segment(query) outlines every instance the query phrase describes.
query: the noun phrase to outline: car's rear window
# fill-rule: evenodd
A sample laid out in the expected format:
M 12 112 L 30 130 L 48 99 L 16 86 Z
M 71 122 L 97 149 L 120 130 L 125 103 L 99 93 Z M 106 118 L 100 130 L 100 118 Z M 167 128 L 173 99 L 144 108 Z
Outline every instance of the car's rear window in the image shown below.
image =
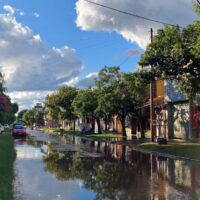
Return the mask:
M 14 129 L 23 129 L 25 128 L 21 125 L 16 125 L 15 124 Z

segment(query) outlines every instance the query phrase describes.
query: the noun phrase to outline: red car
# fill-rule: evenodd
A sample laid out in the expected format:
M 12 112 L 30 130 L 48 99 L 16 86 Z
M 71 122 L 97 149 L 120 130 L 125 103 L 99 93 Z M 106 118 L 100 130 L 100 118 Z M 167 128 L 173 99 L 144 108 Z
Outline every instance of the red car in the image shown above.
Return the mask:
M 24 126 L 20 124 L 17 124 L 13 126 L 12 132 L 12 136 L 15 137 L 19 136 L 24 137 L 26 136 L 26 130 Z

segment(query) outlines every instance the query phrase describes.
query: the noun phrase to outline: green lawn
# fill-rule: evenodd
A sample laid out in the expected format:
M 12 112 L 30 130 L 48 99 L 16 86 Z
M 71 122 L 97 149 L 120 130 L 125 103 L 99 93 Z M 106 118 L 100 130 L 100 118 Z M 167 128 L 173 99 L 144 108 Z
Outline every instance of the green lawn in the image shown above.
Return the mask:
M 59 135 L 67 134 L 74 135 L 78 135 L 82 137 L 94 139 L 100 140 L 104 140 L 114 138 L 123 138 L 123 136 L 119 134 L 113 133 L 108 133 L 98 134 L 94 133 L 90 134 L 80 134 L 80 132 L 67 131 L 59 128 L 42 128 L 41 130 L 50 134 Z
M 93 139 L 99 140 L 103 140 L 115 138 L 123 138 L 123 136 L 115 133 L 104 133 L 102 134 L 92 134 L 86 135 L 82 134 L 79 136 Z
M 161 145 L 154 143 L 144 143 L 139 146 L 139 148 L 146 150 L 154 151 L 162 153 L 164 153 L 168 154 L 182 157 L 192 159 L 199 160 L 200 162 L 200 145 L 199 143 L 181 142 L 168 142 L 168 144 L 166 145 Z
M 61 132 L 60 129 L 61 128 L 42 128 L 41 130 L 48 133 L 53 134 L 59 134 Z
M 13 187 L 12 187 L 14 175 L 13 166 L 16 155 L 14 148 L 14 141 L 11 135 L 12 134 L 6 133 L 0 135 L 0 177 L 0 199 L 3 200 L 12 200 L 13 198 Z
M 41 128 L 40 130 L 48 133 L 54 135 L 61 135 L 68 134 L 75 135 L 79 132 L 70 131 L 67 131 L 63 129 L 57 128 Z

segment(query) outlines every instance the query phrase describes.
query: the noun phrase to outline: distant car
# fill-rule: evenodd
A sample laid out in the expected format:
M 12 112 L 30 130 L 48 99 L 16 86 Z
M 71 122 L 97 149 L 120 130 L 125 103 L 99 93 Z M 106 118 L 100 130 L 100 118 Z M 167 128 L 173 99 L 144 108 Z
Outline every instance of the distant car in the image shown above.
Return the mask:
M 12 133 L 13 138 L 14 137 L 19 137 L 17 136 L 22 137 L 26 137 L 26 131 L 25 127 L 21 124 L 15 124 L 14 126 L 13 124 Z

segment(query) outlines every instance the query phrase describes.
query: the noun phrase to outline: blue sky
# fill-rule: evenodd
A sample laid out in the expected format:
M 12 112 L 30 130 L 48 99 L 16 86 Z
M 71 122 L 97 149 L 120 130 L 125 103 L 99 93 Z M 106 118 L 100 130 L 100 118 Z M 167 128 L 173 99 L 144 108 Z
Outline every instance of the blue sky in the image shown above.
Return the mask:
M 54 46 L 59 48 L 66 45 L 72 48 L 76 49 L 77 53 L 80 57 L 83 63 L 85 68 L 83 74 L 83 76 L 88 73 L 97 71 L 106 65 L 108 66 L 121 65 L 121 69 L 124 71 L 133 71 L 136 66 L 140 56 L 131 57 L 126 54 L 127 50 L 132 49 L 143 51 L 135 44 L 129 42 L 118 34 L 114 32 L 110 32 L 84 31 L 77 27 L 75 22 L 77 15 L 75 9 L 75 0 L 29 0 L 27 4 L 27 0 L 5 0 L 0 3 L 1 7 L 8 4 L 13 7 L 19 9 L 24 12 L 24 16 L 16 15 L 17 20 L 23 24 L 31 28 L 34 34 L 39 34 L 44 42 L 50 47 Z M 38 13 L 40 16 L 37 18 L 32 16 L 34 12 Z
M 101 68 L 105 66 L 120 66 L 122 71 L 127 72 L 134 71 L 138 66 L 138 62 L 141 55 L 150 41 L 150 28 L 154 28 L 155 34 L 157 29 L 164 28 L 161 24 L 154 23 L 125 15 L 88 3 L 83 0 L 0 0 L 0 70 L 5 76 L 6 84 L 9 94 L 13 100 L 19 103 L 20 109 L 29 108 L 35 103 L 44 101 L 45 96 L 55 90 L 61 85 L 71 85 L 82 88 L 94 84 L 94 79 Z M 178 24 L 185 26 L 193 21 L 197 18 L 192 7 L 192 0 L 163 0 L 158 2 L 157 0 L 146 0 L 142 1 L 134 0 L 96 0 L 95 2 L 115 8 L 153 19 L 162 21 L 173 24 Z

